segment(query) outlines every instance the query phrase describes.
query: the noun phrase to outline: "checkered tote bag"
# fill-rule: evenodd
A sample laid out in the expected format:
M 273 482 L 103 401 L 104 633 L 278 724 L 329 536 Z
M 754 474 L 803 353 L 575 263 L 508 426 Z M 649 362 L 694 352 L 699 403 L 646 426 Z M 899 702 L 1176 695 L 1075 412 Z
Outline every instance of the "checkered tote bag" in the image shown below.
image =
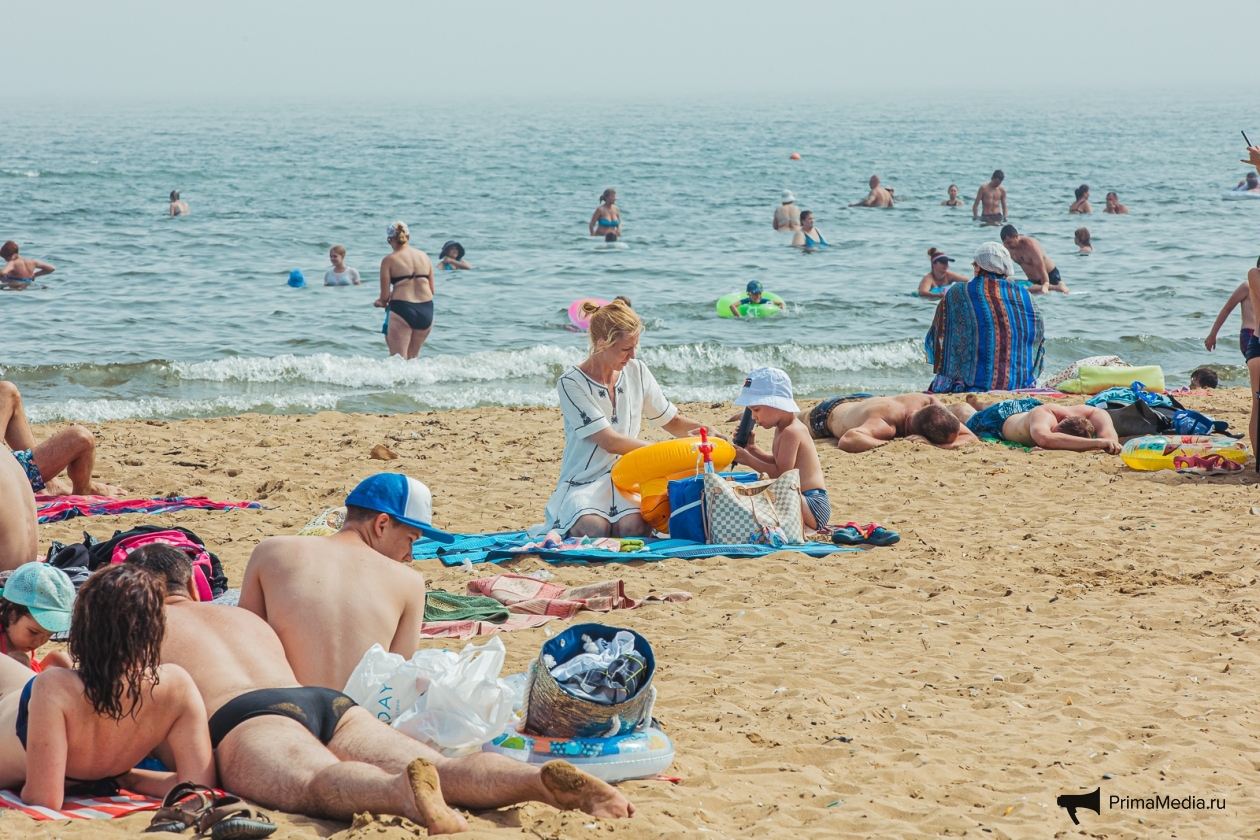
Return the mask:
M 705 528 L 708 544 L 749 544 L 759 526 L 778 527 L 783 531 L 789 544 L 801 544 L 805 543 L 802 518 L 799 470 L 790 470 L 777 479 L 743 483 L 732 482 L 712 473 L 705 473 L 703 477 Z

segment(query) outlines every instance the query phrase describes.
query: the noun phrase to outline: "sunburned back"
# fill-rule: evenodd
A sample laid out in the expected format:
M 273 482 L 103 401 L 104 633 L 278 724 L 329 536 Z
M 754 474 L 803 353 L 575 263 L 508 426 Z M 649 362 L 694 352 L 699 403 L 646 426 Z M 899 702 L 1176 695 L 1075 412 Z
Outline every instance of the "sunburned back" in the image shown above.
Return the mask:
M 364 654 L 374 643 L 409 657 L 418 642 L 425 594 L 423 576 L 405 565 L 380 554 L 349 534 L 328 537 L 277 537 L 261 543 L 252 556 L 243 589 L 242 606 L 262 613 L 281 641 L 294 672 L 301 683 L 341 690 Z M 402 620 L 409 607 L 415 618 L 413 638 L 400 638 L 408 632 Z
M 1040 409 L 1034 410 L 1013 415 L 1004 422 L 1002 428 L 1002 435 L 1008 441 L 1025 446 L 1032 447 L 1036 445 L 1031 433 L 1031 424 L 1034 418 L 1034 413 Z M 1052 427 L 1055 421 L 1052 416 L 1049 423 Z
M 179 663 L 191 676 L 204 699 L 207 712 L 211 716 L 225 702 L 245 692 L 260 688 L 291 687 L 299 685 L 290 668 L 279 640 L 266 622 L 247 610 L 236 607 L 199 603 L 181 598 L 172 598 L 167 605 L 167 628 L 162 650 L 163 662 Z
M 829 421 L 829 429 L 835 437 L 839 438 L 847 431 L 866 425 L 870 420 L 880 420 L 899 431 L 904 431 L 908 416 L 915 411 L 933 402 L 930 396 L 922 394 L 905 394 L 892 397 L 876 397 L 849 404 L 842 404 L 833 411 Z

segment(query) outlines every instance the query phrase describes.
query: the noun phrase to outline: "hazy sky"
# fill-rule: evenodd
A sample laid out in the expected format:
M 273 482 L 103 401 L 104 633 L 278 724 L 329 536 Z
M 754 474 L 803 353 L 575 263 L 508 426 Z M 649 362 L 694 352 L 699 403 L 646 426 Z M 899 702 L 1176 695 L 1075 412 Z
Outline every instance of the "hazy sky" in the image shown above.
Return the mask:
M 0 79 L 6 99 L 230 99 L 267 97 L 401 98 L 611 96 L 621 98 L 781 93 L 803 102 L 813 96 L 885 89 L 1088 88 L 1102 92 L 1118 89 L 1176 87 L 1257 89 L 1255 3 L 1103 0 L 863 2 L 780 2 L 661 0 L 559 2 L 508 0 L 450 2 L 271 0 L 65 2 L 61 0 L 0 0 L 4 34 Z

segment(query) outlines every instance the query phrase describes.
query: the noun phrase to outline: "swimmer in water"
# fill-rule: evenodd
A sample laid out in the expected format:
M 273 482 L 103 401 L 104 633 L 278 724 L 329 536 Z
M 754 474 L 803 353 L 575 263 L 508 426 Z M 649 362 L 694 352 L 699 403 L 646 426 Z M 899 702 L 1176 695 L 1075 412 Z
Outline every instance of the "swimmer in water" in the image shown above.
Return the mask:
M 438 265 L 442 270 L 469 270 L 473 267 L 464 260 L 465 249 L 459 242 L 452 240 L 443 244 Z
M 380 268 L 380 296 L 374 305 L 388 310 L 386 339 L 391 356 L 400 355 L 407 359 L 416 358 L 431 331 L 434 315 L 434 275 L 433 266 L 427 254 L 409 245 L 409 230 L 403 222 L 397 221 L 387 227 L 387 238 L 393 252 L 383 259 Z
M 973 219 L 977 219 L 985 225 L 996 225 L 1005 221 L 1007 217 L 1007 197 L 1005 189 L 1002 185 L 1004 174 L 1000 169 L 994 171 L 989 182 L 980 186 L 973 202 Z M 977 210 L 983 211 L 978 215 Z
M 941 206 L 956 207 L 966 205 L 959 197 L 959 191 L 957 186 L 951 184 L 948 189 L 948 197 L 946 201 L 941 202 Z
M 782 190 L 781 205 L 775 209 L 772 222 L 774 230 L 784 232 L 795 232 L 801 228 L 801 211 L 794 204 L 795 200 L 794 196 L 790 190 Z
M 1113 192 L 1108 192 L 1105 197 L 1105 204 L 1104 213 L 1120 215 L 1129 213 L 1128 207 L 1119 202 L 1117 193 Z
M 893 196 L 890 190 L 881 186 L 880 178 L 876 175 L 872 175 L 869 181 L 870 192 L 866 198 L 861 201 L 849 204 L 848 207 L 868 207 L 887 208 L 893 206 Z
M 934 300 L 943 298 L 945 289 L 952 283 L 965 283 L 970 279 L 949 270 L 947 264 L 956 261 L 933 246 L 926 251 L 930 259 L 930 271 L 921 279 L 918 289 L 918 294 L 921 298 Z
M 813 249 L 829 246 L 821 233 L 814 225 L 812 211 L 802 210 L 800 216 L 801 227 L 794 235 L 791 245 L 805 249 Z
M 589 223 L 589 232 L 591 236 L 613 233 L 622 234 L 619 208 L 615 206 L 616 196 L 616 191 L 610 188 L 604 191 L 601 196 L 601 204 L 593 214 Z
M 1087 228 L 1081 227 L 1074 232 L 1074 241 L 1079 249 L 1078 254 L 1088 254 L 1093 252 L 1091 241 L 1091 234 Z
M 55 271 L 55 266 L 36 260 L 24 258 L 19 255 L 19 245 L 11 239 L 0 246 L 0 259 L 4 260 L 3 269 L 0 269 L 0 285 L 6 288 L 15 289 L 29 288 L 33 279 L 50 274 Z
M 1062 281 L 1059 270 L 1045 252 L 1039 241 L 1031 236 L 1020 235 L 1013 225 L 1007 224 L 1000 230 L 1000 236 L 1011 257 L 1024 271 L 1032 286 L 1028 291 L 1033 294 L 1046 293 L 1052 290 L 1066 294 L 1070 291 Z
M 180 199 L 180 194 L 178 190 L 174 190 L 170 193 L 169 200 L 169 215 L 173 217 L 176 216 L 185 216 L 189 214 L 189 209 L 188 204 Z
M 338 286 L 361 285 L 361 278 L 356 269 L 346 266 L 344 261 L 346 254 L 346 249 L 340 245 L 335 245 L 330 249 L 329 256 L 332 268 L 325 273 L 324 286 Z
M 730 311 L 734 317 L 740 318 L 739 305 L 750 305 L 773 304 L 782 310 L 786 307 L 782 301 L 772 301 L 763 299 L 763 284 L 757 280 L 750 280 L 746 287 L 746 296 L 737 302 L 730 305 Z M 802 224 L 804 215 L 802 212 Z
M 1239 182 L 1235 190 L 1236 191 L 1255 193 L 1260 193 L 1260 176 L 1257 175 L 1257 172 L 1248 172 L 1244 180 Z
M 1082 183 L 1075 191 L 1075 196 L 1076 200 L 1070 205 L 1069 214 L 1088 214 L 1092 213 L 1092 208 L 1089 202 L 1089 197 L 1090 191 L 1088 185 Z

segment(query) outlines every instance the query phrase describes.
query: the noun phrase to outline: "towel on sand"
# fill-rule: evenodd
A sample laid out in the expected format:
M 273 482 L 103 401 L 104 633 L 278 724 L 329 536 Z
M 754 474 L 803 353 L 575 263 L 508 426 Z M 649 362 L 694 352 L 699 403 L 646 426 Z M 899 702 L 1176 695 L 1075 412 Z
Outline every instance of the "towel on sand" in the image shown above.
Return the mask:
M 115 515 L 133 513 L 161 514 L 188 509 L 220 510 L 237 509 L 262 509 L 259 502 L 215 501 L 202 497 L 181 497 L 121 500 L 103 496 L 57 496 L 35 495 L 39 523 L 57 522 L 80 516 Z
M 160 800 L 123 791 L 113 796 L 89 797 L 65 797 L 61 810 L 28 805 L 22 801 L 16 791 L 0 790 L 0 808 L 18 811 L 36 820 L 89 819 L 112 819 L 140 811 L 156 809 L 162 804 Z
M 936 375 L 928 389 L 928 393 L 949 393 L 1022 389 L 1035 387 L 1044 362 L 1044 330 L 1042 318 L 1028 291 L 1016 283 L 990 276 L 981 276 L 970 281 L 951 285 L 938 306 L 923 346 Z
M 603 612 L 619 609 L 632 609 L 650 602 L 659 603 L 691 600 L 692 595 L 686 591 L 653 595 L 637 600 L 626 597 L 624 583 L 621 579 L 569 588 L 522 575 L 504 574 L 470 581 L 466 587 L 470 596 L 480 596 L 477 601 L 487 608 L 489 603 L 504 604 L 511 613 L 505 622 L 480 618 L 467 618 L 460 620 L 429 620 L 432 592 L 426 600 L 426 619 L 421 630 L 422 637 L 463 639 L 475 636 L 536 627 L 555 619 L 569 619 L 583 609 Z M 441 592 L 439 602 L 456 604 L 459 597 Z

